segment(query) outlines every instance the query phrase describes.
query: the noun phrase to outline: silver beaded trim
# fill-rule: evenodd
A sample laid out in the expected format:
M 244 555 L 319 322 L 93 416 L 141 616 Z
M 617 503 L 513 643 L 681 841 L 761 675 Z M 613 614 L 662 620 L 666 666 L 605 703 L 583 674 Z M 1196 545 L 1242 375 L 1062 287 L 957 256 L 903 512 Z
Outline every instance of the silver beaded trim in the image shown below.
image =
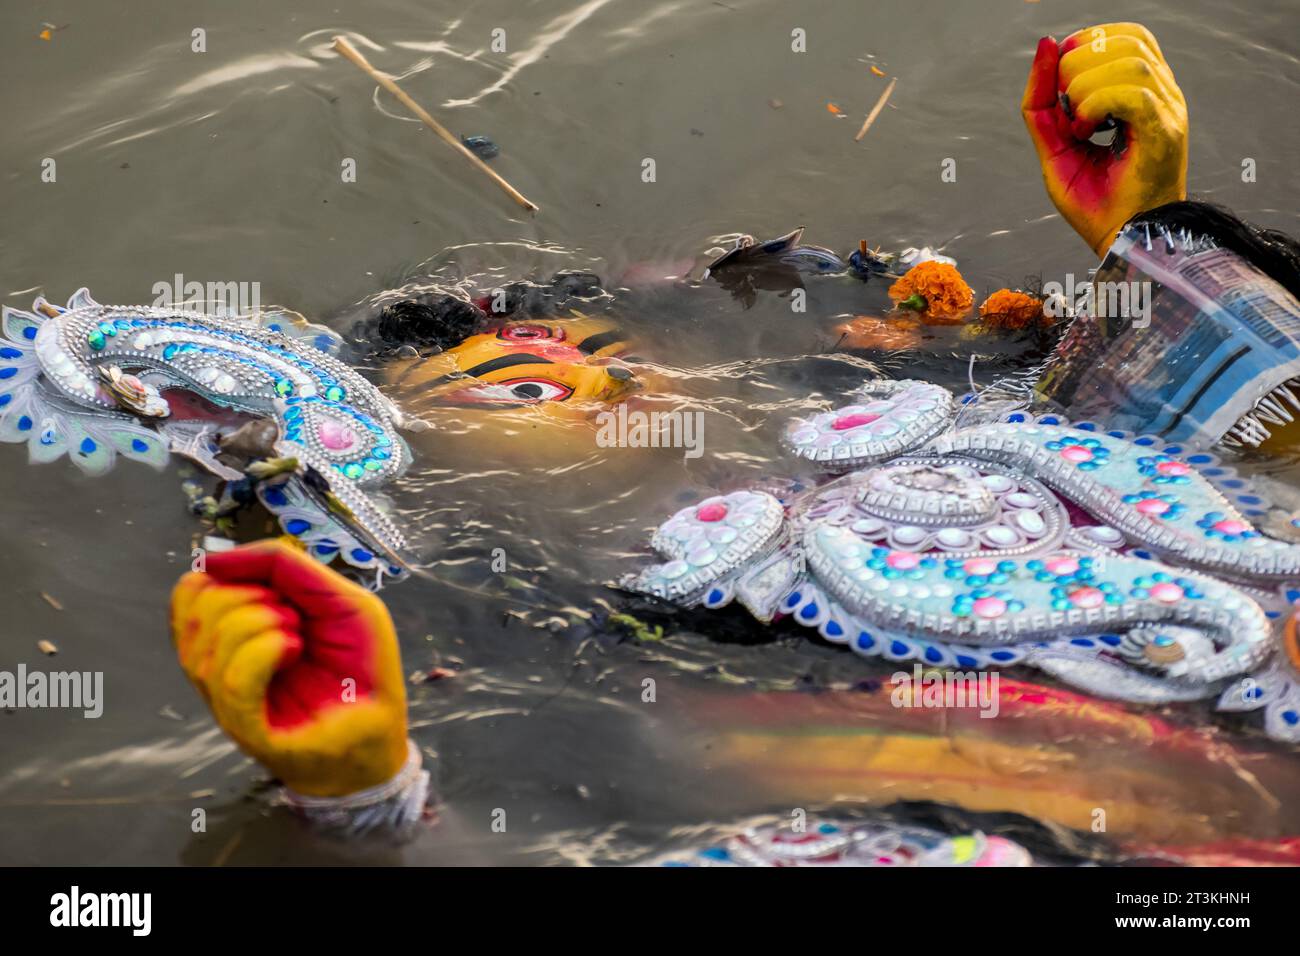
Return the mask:
M 107 451 L 91 466 L 83 456 L 73 459 L 85 470 L 109 468 L 115 439 L 162 435 L 172 450 L 188 456 L 228 479 L 233 476 L 214 459 L 210 429 L 168 419 L 169 408 L 157 391 L 173 387 L 189 390 L 220 406 L 273 419 L 280 428 L 275 453 L 314 468 L 329 482 L 332 495 L 353 515 L 361 533 L 391 557 L 406 548 L 402 534 L 367 493 L 403 474 L 412 458 L 396 429 L 403 419 L 396 406 L 354 370 L 312 343 L 331 345 L 338 338 L 320 327 L 304 326 L 304 334 L 318 333 L 309 342 L 253 321 L 147 306 L 99 305 L 82 288 L 63 309 L 37 298 L 31 313 L 5 308 L 4 329 L 23 379 L 10 375 L 8 404 L 51 419 L 49 429 L 60 438 L 45 445 L 29 444 L 36 460 L 49 460 L 68 453 L 68 435 L 84 435 Z M 125 408 L 102 383 L 102 373 L 131 386 L 120 394 L 131 406 Z M 317 502 L 326 519 L 349 524 L 330 502 Z M 133 452 L 117 443 L 116 451 L 156 463 L 147 450 Z M 22 384 L 38 370 L 41 377 Z M 28 391 L 14 393 L 15 382 Z
M 1145 515 L 1122 502 L 1123 495 L 1097 481 L 1045 446 L 1045 442 L 1094 439 L 1132 458 L 1129 444 L 1113 438 L 1045 424 L 1026 425 L 1005 423 L 962 429 L 932 443 L 934 452 L 963 455 L 1010 466 L 1022 473 L 1031 474 L 1067 499 L 1083 505 L 1125 537 L 1185 565 L 1231 576 L 1288 580 L 1300 575 L 1300 547 L 1259 537 L 1257 547 L 1233 548 Z M 1210 483 L 1193 470 L 1192 475 L 1201 484 L 1196 493 L 1229 518 L 1251 525 Z M 1145 486 L 1135 477 L 1133 491 L 1141 490 Z
M 921 381 L 872 381 L 853 393 L 858 402 L 806 419 L 795 419 L 784 430 L 782 443 L 792 455 L 827 466 L 828 470 L 844 472 L 889 459 L 922 446 L 946 430 L 955 417 L 955 405 L 950 393 L 942 387 Z M 878 417 L 868 423 L 836 431 L 836 423 L 853 414 Z

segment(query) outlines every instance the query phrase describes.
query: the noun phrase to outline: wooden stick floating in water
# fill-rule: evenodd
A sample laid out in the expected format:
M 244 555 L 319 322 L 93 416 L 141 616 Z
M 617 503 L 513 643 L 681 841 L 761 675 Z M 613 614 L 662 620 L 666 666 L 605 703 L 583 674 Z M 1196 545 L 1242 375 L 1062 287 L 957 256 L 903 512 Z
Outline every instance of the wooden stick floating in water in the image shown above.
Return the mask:
M 896 78 L 892 78 L 854 138 L 855 143 L 861 141 L 888 101 L 896 84 Z
M 335 36 L 333 43 L 334 50 L 360 68 L 395 97 L 436 134 L 490 178 L 518 204 L 530 212 L 537 212 L 540 208 L 521 194 L 473 153 L 397 85 L 392 78 L 374 68 L 343 36 Z

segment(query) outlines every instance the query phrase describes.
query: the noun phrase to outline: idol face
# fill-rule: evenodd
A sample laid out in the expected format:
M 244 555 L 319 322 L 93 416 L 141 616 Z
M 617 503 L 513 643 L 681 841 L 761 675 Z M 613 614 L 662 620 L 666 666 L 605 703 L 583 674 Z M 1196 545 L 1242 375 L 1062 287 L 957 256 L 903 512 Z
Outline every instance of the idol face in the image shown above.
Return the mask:
M 638 386 L 632 371 L 617 360 L 629 348 L 620 329 L 607 320 L 581 316 L 570 319 L 511 321 L 492 331 L 471 336 L 455 347 L 421 361 L 399 376 L 397 383 L 404 389 L 416 389 L 437 399 L 440 404 L 479 406 L 524 406 L 545 403 L 609 403 L 619 401 Z

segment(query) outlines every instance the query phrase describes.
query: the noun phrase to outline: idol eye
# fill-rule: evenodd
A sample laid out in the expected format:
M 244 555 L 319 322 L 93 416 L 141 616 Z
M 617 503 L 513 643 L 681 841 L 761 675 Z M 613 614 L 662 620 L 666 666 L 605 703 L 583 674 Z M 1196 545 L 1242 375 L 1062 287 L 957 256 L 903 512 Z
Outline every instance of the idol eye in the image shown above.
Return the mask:
M 517 400 L 529 402 L 546 401 L 563 401 L 572 395 L 572 389 L 559 383 L 543 379 L 519 379 L 498 383 L 510 390 L 510 394 Z
M 547 326 L 538 324 L 519 324 L 505 327 L 499 331 L 498 336 L 506 341 L 525 342 L 534 342 L 542 340 L 548 340 L 561 341 L 565 338 L 563 329 L 553 329 Z

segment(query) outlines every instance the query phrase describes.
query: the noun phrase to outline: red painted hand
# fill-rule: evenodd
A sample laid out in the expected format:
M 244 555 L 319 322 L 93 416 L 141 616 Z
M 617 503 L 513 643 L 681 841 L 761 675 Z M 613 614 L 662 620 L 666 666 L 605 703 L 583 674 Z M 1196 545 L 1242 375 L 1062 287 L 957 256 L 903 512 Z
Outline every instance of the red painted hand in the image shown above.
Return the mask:
M 1101 257 L 1123 224 L 1140 212 L 1186 197 L 1188 118 L 1186 104 L 1154 37 L 1141 24 L 1116 23 L 1081 29 L 1059 44 L 1048 36 L 1040 41 L 1022 100 L 1022 114 L 1039 157 L 1048 194 L 1064 217 Z M 1113 135 L 1110 144 L 1095 141 L 1099 136 Z
M 265 541 L 206 556 L 206 572 L 184 574 L 172 594 L 172 632 L 181 666 L 208 703 L 217 722 L 243 749 L 277 775 L 291 790 L 307 796 L 333 797 L 352 793 L 392 779 L 406 760 L 406 698 L 398 645 L 391 618 L 380 599 L 282 541 Z

